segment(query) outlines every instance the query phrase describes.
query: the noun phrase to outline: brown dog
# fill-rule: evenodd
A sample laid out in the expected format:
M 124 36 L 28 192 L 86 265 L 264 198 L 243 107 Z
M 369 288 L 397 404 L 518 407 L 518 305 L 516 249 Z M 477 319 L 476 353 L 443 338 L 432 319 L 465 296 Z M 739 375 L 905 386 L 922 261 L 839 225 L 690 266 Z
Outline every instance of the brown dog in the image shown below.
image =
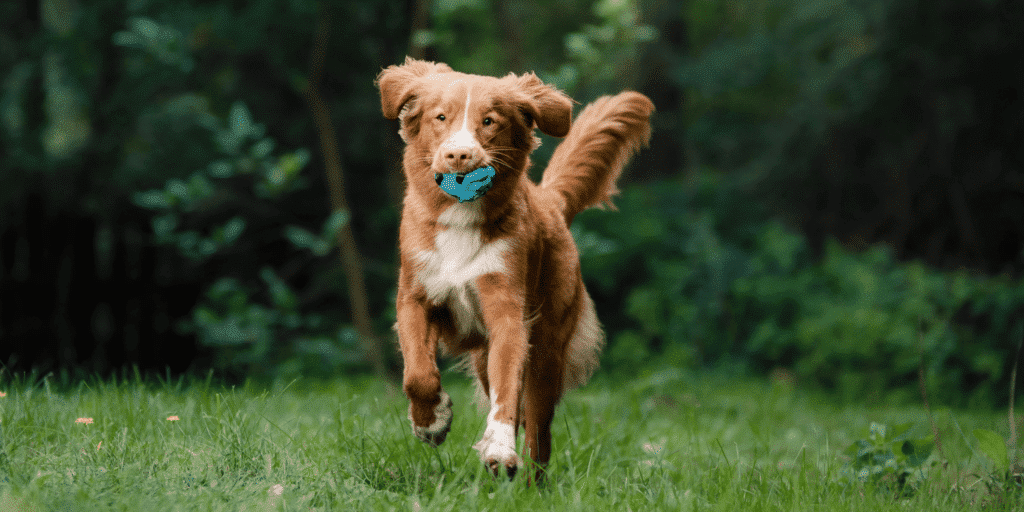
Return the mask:
M 444 442 L 452 421 L 451 400 L 442 389 L 436 355 L 439 342 L 453 354 L 468 354 L 469 364 L 490 404 L 485 433 L 474 447 L 496 475 L 504 466 L 511 477 L 522 462 L 516 451 L 517 426 L 524 424 L 527 454 L 543 467 L 551 453 L 550 429 L 556 405 L 565 391 L 584 384 L 596 367 L 604 338 L 591 300 L 582 282 L 577 249 L 568 227 L 579 211 L 608 202 L 616 191 L 615 182 L 628 158 L 649 140 L 652 103 L 640 93 L 628 92 L 596 100 L 571 124 L 572 100 L 531 73 L 497 78 L 457 73 L 445 64 L 407 59 L 403 65 L 387 67 L 377 78 L 385 118 L 400 119 L 400 134 L 406 145 L 403 168 L 407 183 L 400 229 L 400 267 L 397 297 L 397 330 L 404 361 L 403 388 L 409 399 L 413 434 L 434 446 Z M 442 174 L 455 174 L 460 182 L 470 172 L 486 166 L 494 169 L 489 191 L 476 199 L 459 201 L 440 187 Z M 528 178 L 529 154 L 539 143 L 533 127 L 549 135 L 566 138 L 555 151 L 539 186 Z

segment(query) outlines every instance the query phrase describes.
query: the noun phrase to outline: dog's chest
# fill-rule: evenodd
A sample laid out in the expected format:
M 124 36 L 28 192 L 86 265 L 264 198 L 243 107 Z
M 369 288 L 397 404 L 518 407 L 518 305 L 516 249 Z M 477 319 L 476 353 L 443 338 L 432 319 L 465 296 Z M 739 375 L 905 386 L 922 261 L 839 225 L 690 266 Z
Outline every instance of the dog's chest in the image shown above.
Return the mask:
M 417 252 L 414 257 L 419 266 L 416 275 L 430 302 L 435 305 L 446 305 L 449 309 L 458 332 L 461 336 L 474 331 L 486 334 L 482 321 L 475 278 L 486 274 L 505 271 L 505 253 L 508 247 L 508 240 L 497 240 L 487 243 L 482 242 L 479 228 L 467 222 L 451 222 L 458 219 L 446 218 L 447 212 L 439 220 L 439 224 L 446 227 L 438 231 L 434 238 L 434 245 L 432 249 Z

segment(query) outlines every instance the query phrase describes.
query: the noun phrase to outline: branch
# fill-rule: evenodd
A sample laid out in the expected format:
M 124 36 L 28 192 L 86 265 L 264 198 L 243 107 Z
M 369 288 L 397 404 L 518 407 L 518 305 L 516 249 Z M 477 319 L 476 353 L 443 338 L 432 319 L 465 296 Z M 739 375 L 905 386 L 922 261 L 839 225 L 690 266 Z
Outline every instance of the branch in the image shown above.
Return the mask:
M 310 59 L 310 71 L 304 94 L 309 105 L 319 137 L 323 153 L 325 172 L 328 185 L 332 211 L 348 211 L 342 169 L 336 139 L 336 134 L 326 105 L 317 88 L 323 73 L 324 60 L 330 29 L 330 13 L 322 1 L 319 6 L 320 15 Z M 361 261 L 350 222 L 346 222 L 341 228 L 337 236 L 340 258 L 346 275 L 350 299 L 352 319 L 359 334 L 364 355 L 378 377 L 386 378 L 384 354 L 379 340 L 373 331 Z

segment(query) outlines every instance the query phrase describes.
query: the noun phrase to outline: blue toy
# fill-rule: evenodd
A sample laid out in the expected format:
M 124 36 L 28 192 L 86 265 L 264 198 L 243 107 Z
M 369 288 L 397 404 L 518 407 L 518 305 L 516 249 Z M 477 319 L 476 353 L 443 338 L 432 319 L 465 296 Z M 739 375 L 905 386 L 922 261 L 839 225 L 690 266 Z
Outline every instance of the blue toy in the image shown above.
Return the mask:
M 463 176 L 456 173 L 435 173 L 435 180 L 441 189 L 461 202 L 472 201 L 484 195 L 492 186 L 492 179 L 497 174 L 493 166 L 479 168 Z

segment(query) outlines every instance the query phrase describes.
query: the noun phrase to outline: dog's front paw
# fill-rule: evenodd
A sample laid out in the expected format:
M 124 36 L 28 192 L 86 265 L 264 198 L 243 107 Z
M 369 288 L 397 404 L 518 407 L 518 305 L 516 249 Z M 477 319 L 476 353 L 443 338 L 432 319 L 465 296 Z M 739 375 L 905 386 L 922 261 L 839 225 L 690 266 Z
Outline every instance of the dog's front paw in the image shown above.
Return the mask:
M 517 469 L 523 465 L 523 461 L 515 451 L 515 438 L 512 427 L 508 425 L 499 425 L 506 428 L 496 428 L 492 425 L 487 428 L 482 439 L 472 447 L 479 452 L 481 459 L 495 477 L 500 477 L 503 469 L 509 479 L 514 478 Z
M 452 401 L 449 395 L 445 391 L 440 391 L 440 402 L 434 407 L 434 421 L 428 426 L 424 427 L 418 426 L 412 419 L 412 405 L 410 405 L 410 418 L 414 435 L 421 440 L 433 446 L 437 446 L 441 444 L 445 441 L 447 435 L 450 430 L 453 416 L 452 409 Z

